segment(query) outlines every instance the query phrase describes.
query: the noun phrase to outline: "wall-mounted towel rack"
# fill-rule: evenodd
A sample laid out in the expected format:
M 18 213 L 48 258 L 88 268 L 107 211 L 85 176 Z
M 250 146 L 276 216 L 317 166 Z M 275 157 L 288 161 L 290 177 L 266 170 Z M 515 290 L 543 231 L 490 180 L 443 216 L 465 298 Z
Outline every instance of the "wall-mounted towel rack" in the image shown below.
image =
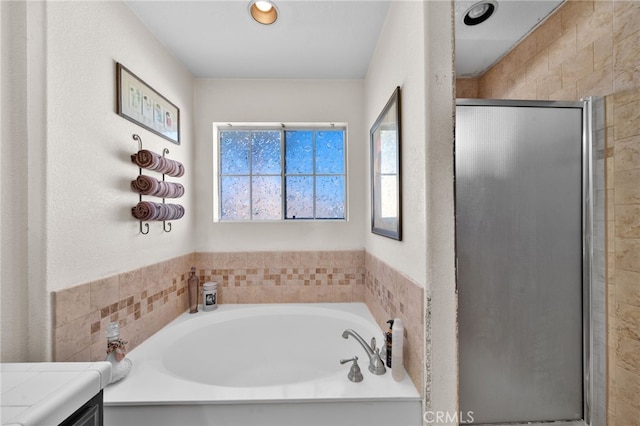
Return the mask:
M 138 144 L 138 153 L 132 155 L 131 159 L 134 164 L 138 165 L 139 171 L 137 179 L 131 182 L 132 190 L 139 194 L 139 203 L 132 208 L 132 214 L 140 223 L 140 233 L 144 235 L 149 233 L 149 220 L 163 221 L 163 230 L 171 233 L 172 225 L 169 220 L 180 219 L 184 214 L 184 208 L 178 204 L 167 204 L 165 198 L 180 198 L 184 193 L 184 188 L 181 184 L 173 182 L 166 182 L 165 174 L 176 177 L 184 175 L 184 168 L 182 164 L 174 160 L 168 160 L 165 155 L 170 153 L 167 147 L 163 149 L 161 158 L 158 154 L 143 149 L 142 140 L 139 135 L 133 134 L 133 138 Z M 142 168 L 157 172 L 162 173 L 162 181 L 142 174 Z M 162 204 L 147 201 L 143 202 L 143 195 L 162 197 Z

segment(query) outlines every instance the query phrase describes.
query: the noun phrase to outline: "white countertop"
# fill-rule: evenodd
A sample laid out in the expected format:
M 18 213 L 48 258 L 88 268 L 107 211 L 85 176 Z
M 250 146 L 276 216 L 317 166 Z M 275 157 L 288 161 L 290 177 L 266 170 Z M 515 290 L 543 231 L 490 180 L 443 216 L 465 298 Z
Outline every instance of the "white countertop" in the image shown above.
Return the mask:
M 0 401 L 2 426 L 52 426 L 57 425 L 82 406 L 94 396 L 109 383 L 111 372 L 111 365 L 107 362 L 93 362 L 61 363 L 48 362 L 44 363 L 1 363 L 0 368 L 1 396 Z

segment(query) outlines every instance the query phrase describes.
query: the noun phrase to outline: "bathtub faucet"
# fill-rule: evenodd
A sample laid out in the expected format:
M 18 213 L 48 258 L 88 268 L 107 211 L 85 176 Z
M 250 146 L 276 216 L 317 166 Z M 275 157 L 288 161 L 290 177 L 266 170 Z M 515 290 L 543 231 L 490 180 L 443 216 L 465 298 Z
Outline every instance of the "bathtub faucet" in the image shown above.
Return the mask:
M 381 375 L 385 373 L 386 369 L 384 364 L 380 357 L 380 348 L 376 349 L 375 338 L 372 338 L 371 346 L 368 345 L 358 333 L 351 329 L 348 329 L 343 332 L 342 337 L 346 339 L 350 336 L 354 337 L 360 344 L 363 348 L 367 354 L 370 362 L 368 367 L 369 371 L 376 375 Z

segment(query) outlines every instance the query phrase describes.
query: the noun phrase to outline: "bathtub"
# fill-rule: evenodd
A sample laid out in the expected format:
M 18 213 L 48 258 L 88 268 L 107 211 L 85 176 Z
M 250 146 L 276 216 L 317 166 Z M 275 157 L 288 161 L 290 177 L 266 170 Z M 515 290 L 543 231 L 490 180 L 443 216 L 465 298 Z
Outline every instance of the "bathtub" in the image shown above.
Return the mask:
M 337 303 L 333 304 L 221 305 L 216 311 L 182 315 L 126 355 L 133 361 L 133 370 L 125 379 L 106 388 L 104 392 L 104 425 L 159 426 L 223 425 L 228 426 L 295 426 L 338 426 L 342 425 L 421 426 L 421 398 L 406 372 L 402 382 L 394 382 L 389 368 L 384 375 L 376 376 L 368 371 L 368 357 L 356 339 L 342 339 L 342 331 L 352 328 L 368 342 L 374 336 L 379 344 L 383 342 L 382 332 L 363 303 Z M 357 384 L 346 379 L 351 363 L 341 365 L 338 360 L 358 356 L 364 380 Z

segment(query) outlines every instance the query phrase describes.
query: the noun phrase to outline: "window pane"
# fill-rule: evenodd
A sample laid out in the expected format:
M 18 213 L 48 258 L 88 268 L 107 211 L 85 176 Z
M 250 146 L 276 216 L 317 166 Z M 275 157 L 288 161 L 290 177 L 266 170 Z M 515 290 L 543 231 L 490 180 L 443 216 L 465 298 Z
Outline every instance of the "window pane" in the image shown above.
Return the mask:
M 281 219 L 281 176 L 254 176 L 252 179 L 252 219 L 263 220 L 277 220 Z
M 318 176 L 316 182 L 316 218 L 321 219 L 327 218 L 336 219 L 344 219 L 344 201 L 345 197 L 344 186 L 344 176 Z
M 285 136 L 286 174 L 309 174 L 313 173 L 313 131 L 285 131 Z
M 220 154 L 221 174 L 249 174 L 249 159 L 250 131 L 222 131 L 220 138 Z
M 288 176 L 286 179 L 286 219 L 313 219 L 313 176 Z
M 244 176 L 240 177 L 221 177 L 221 219 L 228 220 L 246 220 L 250 219 L 250 198 L 249 176 Z
M 316 131 L 316 173 L 321 174 L 344 174 L 344 131 L 340 130 L 330 130 L 328 131 Z
M 281 170 L 280 162 L 281 158 L 280 151 L 280 131 L 257 131 L 252 134 L 253 138 L 252 142 L 252 174 L 280 174 Z

